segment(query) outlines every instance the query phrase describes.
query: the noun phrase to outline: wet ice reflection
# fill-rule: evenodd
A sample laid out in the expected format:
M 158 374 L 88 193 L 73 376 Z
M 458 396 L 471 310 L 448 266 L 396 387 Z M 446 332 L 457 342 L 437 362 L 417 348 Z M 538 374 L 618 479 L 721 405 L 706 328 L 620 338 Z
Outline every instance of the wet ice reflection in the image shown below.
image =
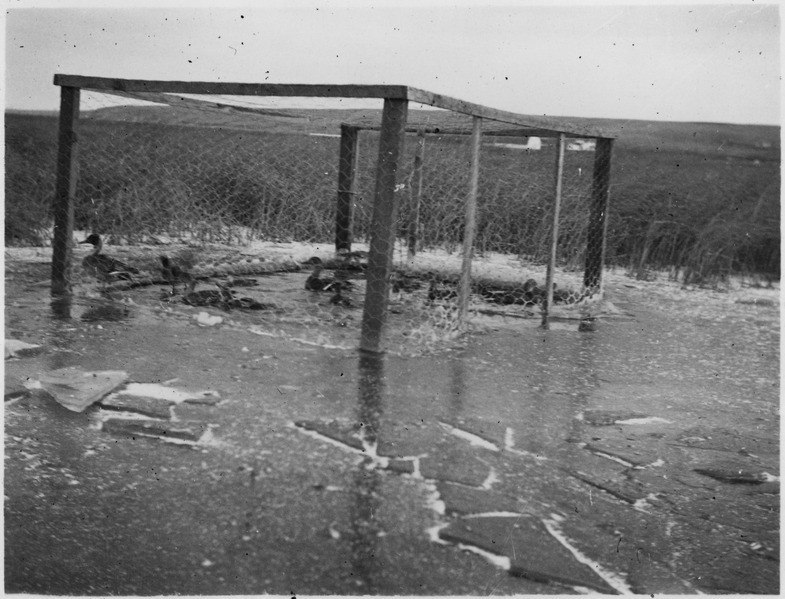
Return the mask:
M 378 553 L 378 540 L 382 531 L 377 517 L 381 506 L 380 490 L 382 478 L 376 453 L 382 409 L 384 389 L 384 355 L 360 350 L 357 419 L 361 426 L 361 433 L 364 445 L 368 453 L 354 474 L 354 485 L 352 491 L 353 500 L 351 508 L 352 535 L 350 544 L 353 570 L 366 593 L 372 593 L 376 591 L 375 573 L 379 570 L 374 563 Z
M 71 317 L 71 310 L 73 297 L 70 295 L 64 294 L 66 295 L 53 295 L 50 305 L 52 317 L 56 320 L 69 320 Z

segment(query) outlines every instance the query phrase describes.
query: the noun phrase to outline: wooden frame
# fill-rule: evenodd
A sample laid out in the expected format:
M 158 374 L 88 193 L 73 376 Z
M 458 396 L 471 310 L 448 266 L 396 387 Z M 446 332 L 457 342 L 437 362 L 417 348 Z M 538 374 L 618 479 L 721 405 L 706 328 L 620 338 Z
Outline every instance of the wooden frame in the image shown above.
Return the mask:
M 471 122 L 472 148 L 472 173 L 466 204 L 467 236 L 464 240 L 464 274 L 461 286 L 459 311 L 464 319 L 470 290 L 468 274 L 471 264 L 481 124 L 491 122 L 493 126 L 485 128 L 485 135 L 555 137 L 559 139 L 559 155 L 557 159 L 556 214 L 561 190 L 564 138 L 593 138 L 597 140 L 589 223 L 588 248 L 600 243 L 598 257 L 587 260 L 584 281 L 588 291 L 600 288 L 605 246 L 612 141 L 617 131 L 559 119 L 527 116 L 499 110 L 411 87 L 398 85 L 330 85 L 162 81 L 111 78 L 56 74 L 53 83 L 61 87 L 61 100 L 56 192 L 54 201 L 55 229 L 53 242 L 52 293 L 59 296 L 70 293 L 71 248 L 73 232 L 73 210 L 77 173 L 77 132 L 80 90 L 89 90 L 182 106 L 255 113 L 274 118 L 297 118 L 297 114 L 263 108 L 239 107 L 175 95 L 231 95 L 281 97 L 362 98 L 384 100 L 381 124 L 366 122 L 346 124 L 341 127 L 341 138 L 336 219 L 336 249 L 351 249 L 351 224 L 357 160 L 358 131 L 364 129 L 381 130 L 370 240 L 370 246 L 360 348 L 365 351 L 380 352 L 386 318 L 395 234 L 395 219 L 397 211 L 396 176 L 404 146 L 406 132 L 418 132 L 422 144 L 425 133 L 470 134 L 466 123 Z M 453 120 L 449 127 L 441 128 L 407 122 L 409 102 L 419 103 L 465 115 Z M 547 324 L 547 306 L 551 303 L 552 255 L 547 285 L 548 295 L 543 323 Z M 412 257 L 417 241 L 409 234 L 409 247 Z

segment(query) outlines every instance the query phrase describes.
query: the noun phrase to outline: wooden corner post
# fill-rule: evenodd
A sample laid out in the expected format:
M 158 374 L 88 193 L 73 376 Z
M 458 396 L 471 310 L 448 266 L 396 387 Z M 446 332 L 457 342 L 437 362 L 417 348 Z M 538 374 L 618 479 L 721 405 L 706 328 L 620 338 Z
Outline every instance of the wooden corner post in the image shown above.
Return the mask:
M 425 131 L 421 128 L 418 132 L 416 149 L 414 161 L 412 182 L 410 188 L 410 210 L 408 228 L 408 260 L 412 261 L 415 257 L 420 234 L 420 214 L 422 194 L 423 176 L 423 167 L 425 140 Z
M 377 352 L 381 351 L 381 342 L 387 314 L 389 289 L 389 277 L 392 264 L 396 227 L 397 199 L 395 191 L 396 175 L 404 146 L 409 101 L 386 98 L 384 102 L 382 117 L 372 219 L 370 230 L 370 243 L 360 348 L 367 351 Z
M 550 309 L 553 304 L 553 283 L 557 254 L 559 230 L 560 210 L 562 195 L 565 145 L 565 134 L 560 134 L 557 139 L 557 144 L 555 178 L 555 193 L 553 209 L 554 211 L 551 232 L 551 239 L 549 259 L 546 272 L 546 294 L 545 299 L 542 305 L 542 319 L 541 326 L 544 330 L 549 328 L 548 318 Z
M 340 155 L 339 159 L 335 241 L 336 251 L 345 250 L 350 252 L 352 241 L 352 230 L 356 169 L 358 157 L 358 128 L 343 124 L 341 128 Z
M 465 327 L 471 290 L 471 270 L 476 224 L 476 212 L 479 176 L 480 149 L 482 118 L 475 116 L 473 120 L 473 124 L 470 142 L 470 172 L 469 187 L 466 198 L 463 243 L 463 250 L 462 267 L 458 301 L 458 324 L 461 329 Z
M 80 105 L 80 89 L 75 87 L 61 87 L 61 99 L 59 120 L 58 147 L 56 170 L 56 185 L 53 209 L 54 219 L 54 229 L 52 247 L 52 280 L 51 295 L 56 296 L 71 295 L 70 269 L 71 270 L 74 215 L 74 206 L 77 178 L 77 128 Z
M 601 291 L 602 273 L 605 257 L 609 199 L 611 159 L 613 139 L 607 138 L 597 138 L 594 161 L 592 191 L 587 237 L 586 260 L 584 278 L 584 286 L 586 295 L 592 295 Z

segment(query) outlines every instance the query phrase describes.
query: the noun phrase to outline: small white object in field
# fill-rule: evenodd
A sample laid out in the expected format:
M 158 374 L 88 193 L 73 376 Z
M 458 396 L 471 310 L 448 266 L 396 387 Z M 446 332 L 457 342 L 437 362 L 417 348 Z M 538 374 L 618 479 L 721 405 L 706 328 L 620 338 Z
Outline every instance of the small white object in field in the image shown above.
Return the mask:
M 200 326 L 213 326 L 218 324 L 222 322 L 223 318 L 219 316 L 213 316 L 206 312 L 201 312 L 194 316 L 197 322 Z

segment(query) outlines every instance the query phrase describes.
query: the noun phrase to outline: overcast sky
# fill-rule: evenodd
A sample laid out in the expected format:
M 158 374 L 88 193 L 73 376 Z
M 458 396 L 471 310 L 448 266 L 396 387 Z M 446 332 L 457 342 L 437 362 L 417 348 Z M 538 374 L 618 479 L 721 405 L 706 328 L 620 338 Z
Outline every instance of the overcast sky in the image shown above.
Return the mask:
M 6 0 L 6 107 L 16 109 L 57 109 L 59 89 L 51 83 L 55 73 L 128 78 L 287 83 L 383 83 L 408 85 L 511 111 L 529 114 L 633 119 L 780 124 L 780 18 L 777 4 L 756 1 L 676 4 L 607 3 L 603 5 L 470 0 L 405 2 L 308 1 L 258 2 L 251 6 L 222 3 L 220 8 L 197 2 L 165 2 L 165 8 L 151 8 L 135 3 L 133 8 L 107 1 L 89 3 Z

